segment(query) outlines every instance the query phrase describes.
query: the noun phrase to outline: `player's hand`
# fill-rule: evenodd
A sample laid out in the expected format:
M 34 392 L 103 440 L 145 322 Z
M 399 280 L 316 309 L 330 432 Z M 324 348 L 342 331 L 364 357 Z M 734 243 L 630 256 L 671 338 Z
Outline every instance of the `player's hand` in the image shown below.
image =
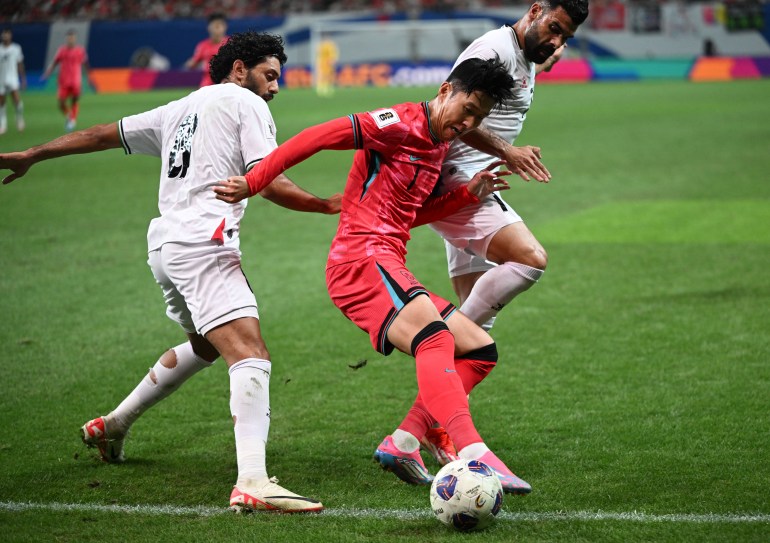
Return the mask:
M 342 200 L 343 194 L 337 193 L 324 200 L 326 207 L 323 212 L 325 214 L 339 214 L 341 210 Z
M 539 147 L 529 146 L 516 147 L 514 146 L 509 146 L 506 153 L 505 161 L 512 172 L 518 174 L 524 181 L 530 181 L 530 177 L 540 182 L 546 183 L 552 178 L 550 173 L 541 160 L 541 151 Z
M 480 200 L 495 192 L 509 189 L 510 187 L 506 180 L 500 178 L 503 176 L 511 175 L 512 171 L 502 170 L 496 172 L 490 171 L 506 163 L 503 161 L 496 161 L 491 164 L 485 169 L 477 173 L 469 182 L 466 189 Z
M 249 186 L 244 176 L 233 176 L 224 181 L 219 182 L 213 189 L 216 194 L 216 198 L 227 203 L 233 204 L 245 199 L 251 195 Z
M 33 163 L 30 159 L 26 157 L 25 153 L 18 152 L 14 153 L 0 154 L 0 169 L 8 169 L 12 171 L 12 173 L 4 177 L 2 184 L 6 185 L 25 175 Z

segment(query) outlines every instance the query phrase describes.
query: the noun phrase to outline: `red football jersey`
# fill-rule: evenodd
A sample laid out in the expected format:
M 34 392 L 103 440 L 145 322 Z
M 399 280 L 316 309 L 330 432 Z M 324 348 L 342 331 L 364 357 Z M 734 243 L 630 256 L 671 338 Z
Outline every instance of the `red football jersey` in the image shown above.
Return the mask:
M 200 86 L 207 86 L 213 84 L 209 72 L 209 63 L 212 57 L 217 54 L 220 47 L 224 45 L 229 38 L 226 36 L 218 43 L 214 43 L 209 39 L 205 39 L 198 43 L 194 51 L 193 60 L 196 64 L 202 64 L 202 68 L 204 73 Z
M 449 146 L 448 142 L 440 142 L 431 128 L 428 102 L 399 104 L 390 108 L 349 115 L 353 126 L 356 152 L 345 190 L 338 229 L 329 254 L 329 266 L 385 252 L 403 259 L 406 254 L 406 244 L 418 210 L 430 195 L 439 177 L 441 164 Z
M 60 87 L 74 86 L 79 87 L 81 83 L 82 75 L 82 64 L 87 61 L 87 55 L 85 50 L 80 44 L 73 47 L 61 46 L 53 59 L 59 64 L 59 70 L 58 83 Z

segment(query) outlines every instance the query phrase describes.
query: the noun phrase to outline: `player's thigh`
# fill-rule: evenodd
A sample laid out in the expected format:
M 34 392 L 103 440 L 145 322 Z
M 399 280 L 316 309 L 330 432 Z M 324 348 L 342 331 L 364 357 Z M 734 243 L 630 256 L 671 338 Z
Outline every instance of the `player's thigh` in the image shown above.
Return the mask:
M 259 317 L 256 300 L 249 283 L 242 269 L 239 251 L 235 248 L 224 246 L 211 242 L 190 245 L 173 243 L 165 243 L 160 250 L 163 271 L 181 295 L 194 323 L 195 331 L 208 338 L 208 332 L 238 319 L 252 318 L 254 322 L 245 330 L 252 330 L 246 337 L 255 346 L 249 350 L 264 350 L 258 326 Z M 225 353 L 215 344 L 224 358 Z M 242 350 L 238 346 L 235 351 Z
M 161 250 L 153 250 L 148 255 L 148 264 L 152 272 L 156 282 L 160 287 L 166 306 L 166 315 L 173 321 L 179 324 L 188 336 L 197 334 L 192 315 L 182 294 L 177 288 L 171 277 L 166 273 L 161 254 Z
M 440 320 L 455 309 L 451 303 L 429 293 L 405 266 L 403 260 L 389 255 L 379 255 L 328 267 L 326 272 L 329 294 L 334 304 L 343 314 L 360 328 L 369 334 L 372 345 L 378 352 L 388 356 L 395 347 L 406 353 L 411 353 L 411 339 L 430 322 Z M 397 322 L 396 328 L 391 335 L 391 327 Z M 399 343 L 393 344 L 391 336 Z M 401 315 L 406 307 L 408 312 Z
M 486 259 L 499 264 L 506 262 L 515 262 L 539 269 L 545 269 L 547 265 L 547 254 L 545 250 L 526 225 L 522 222 L 515 222 L 502 228 L 493 235 L 486 249 Z
M 411 354 L 412 342 L 417 334 L 432 322 L 438 321 L 442 320 L 438 310 L 431 299 L 428 295 L 417 295 L 401 309 L 389 327 L 387 334 L 388 340 L 398 349 L 403 352 Z
M 454 311 L 446 321 L 446 323 L 454 337 L 455 345 L 455 355 L 458 356 L 494 343 L 493 338 L 485 331 L 459 311 Z
M 249 358 L 256 358 L 270 361 L 270 356 L 262 336 L 258 318 L 246 317 L 229 321 L 212 329 L 205 335 L 205 339 L 219 352 L 229 367 L 237 362 Z

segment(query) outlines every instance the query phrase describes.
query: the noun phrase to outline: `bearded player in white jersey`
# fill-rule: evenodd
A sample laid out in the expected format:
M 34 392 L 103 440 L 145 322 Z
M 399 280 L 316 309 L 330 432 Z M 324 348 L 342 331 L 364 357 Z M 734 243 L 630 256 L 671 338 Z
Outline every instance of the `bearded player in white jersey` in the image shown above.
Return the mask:
M 495 136 L 496 147 L 483 148 L 487 153 L 470 146 L 482 143 L 475 131 L 468 132 L 453 143 L 443 164 L 439 190 L 445 193 L 469 182 L 475 173 L 486 168 L 500 157 L 505 159 L 509 168 L 528 182 L 530 178 L 547 183 L 552 176 L 541 160 L 541 148 L 530 146 L 516 147 L 512 144 L 521 131 L 533 98 L 536 73 L 550 69 L 560 57 L 567 41 L 588 16 L 588 0 L 539 0 L 532 4 L 525 15 L 514 24 L 488 32 L 471 43 L 457 59 L 455 66 L 470 58 L 486 59 L 499 57 L 507 67 L 515 82 L 514 97 L 490 113 L 479 129 Z M 499 194 L 493 193 L 477 204 L 467 206 L 448 217 L 429 225 L 445 239 L 449 274 L 463 313 L 486 330 L 490 329 L 498 312 L 515 297 L 535 284 L 544 272 L 547 262 L 547 253 L 521 218 Z M 414 437 L 392 434 L 398 448 L 411 453 L 420 445 L 443 465 L 456 458 L 453 444 L 442 427 L 430 429 L 419 445 Z M 489 373 L 491 365 L 482 370 Z
M 320 511 L 322 503 L 286 490 L 266 474 L 265 451 L 270 418 L 268 385 L 271 371 L 270 355 L 261 335 L 257 303 L 240 265 L 239 226 L 247 202 L 232 205 L 216 200 L 212 187 L 227 177 L 242 174 L 276 148 L 276 128 L 266 102 L 278 92 L 278 79 L 286 59 L 281 37 L 263 33 L 246 32 L 232 36 L 211 61 L 210 72 L 215 85 L 204 87 L 181 99 L 155 109 L 111 123 L 76 132 L 23 152 L 0 155 L 0 167 L 13 170 L 3 181 L 4 185 L 24 175 L 33 164 L 50 158 L 122 147 L 127 154 L 148 154 L 162 158 L 159 197 L 160 216 L 151 222 L 148 233 L 148 262 L 165 298 L 168 316 L 185 330 L 187 341 L 163 354 L 147 375 L 111 413 L 87 422 L 80 431 L 86 445 L 98 448 L 104 461 L 118 463 L 124 460 L 123 446 L 128 430 L 141 414 L 177 389 L 186 380 L 222 356 L 229 367 L 231 415 L 234 422 L 238 475 L 229 503 L 235 511 L 274 510 L 285 512 Z M 341 195 L 324 200 L 303 191 L 282 174 L 260 195 L 293 210 L 339 213 Z

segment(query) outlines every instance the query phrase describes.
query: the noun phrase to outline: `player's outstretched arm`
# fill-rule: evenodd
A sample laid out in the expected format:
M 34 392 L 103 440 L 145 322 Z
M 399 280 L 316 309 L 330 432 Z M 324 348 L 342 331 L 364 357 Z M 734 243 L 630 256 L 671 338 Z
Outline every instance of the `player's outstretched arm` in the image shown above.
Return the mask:
M 308 212 L 313 212 L 325 214 L 339 214 L 341 207 L 342 194 L 337 193 L 326 199 L 320 198 L 306 191 L 294 183 L 284 174 L 281 174 L 259 193 L 260 196 L 278 205 L 295 211 Z
M 274 150 L 263 160 L 244 176 L 231 177 L 215 186 L 214 191 L 217 195 L 217 199 L 230 203 L 235 203 L 259 193 L 264 189 L 281 174 L 288 169 L 322 150 L 338 150 L 353 149 L 355 144 L 353 128 L 349 118 L 343 117 L 308 128 L 291 138 Z
M 466 184 L 441 196 L 429 197 L 417 212 L 412 228 L 440 220 L 446 218 L 467 205 L 477 203 L 492 193 L 510 189 L 509 184 L 501 177 L 511 175 L 510 171 L 503 170 L 495 172 L 490 171 L 506 163 L 503 161 L 496 161 L 483 170 L 479 172 Z
M 3 179 L 3 184 L 8 184 L 21 177 L 35 164 L 41 161 L 68 155 L 88 153 L 121 147 L 117 123 L 113 123 L 95 126 L 68 134 L 44 144 L 30 148 L 25 151 L 13 153 L 0 154 L 0 169 L 7 169 L 13 171 Z
M 463 142 L 476 149 L 490 155 L 504 160 L 512 172 L 518 174 L 523 180 L 528 181 L 532 178 L 541 182 L 548 182 L 551 178 L 551 174 L 541 161 L 541 152 L 539 147 L 529 146 L 517 147 L 512 145 L 483 127 L 479 127 L 460 136 Z

